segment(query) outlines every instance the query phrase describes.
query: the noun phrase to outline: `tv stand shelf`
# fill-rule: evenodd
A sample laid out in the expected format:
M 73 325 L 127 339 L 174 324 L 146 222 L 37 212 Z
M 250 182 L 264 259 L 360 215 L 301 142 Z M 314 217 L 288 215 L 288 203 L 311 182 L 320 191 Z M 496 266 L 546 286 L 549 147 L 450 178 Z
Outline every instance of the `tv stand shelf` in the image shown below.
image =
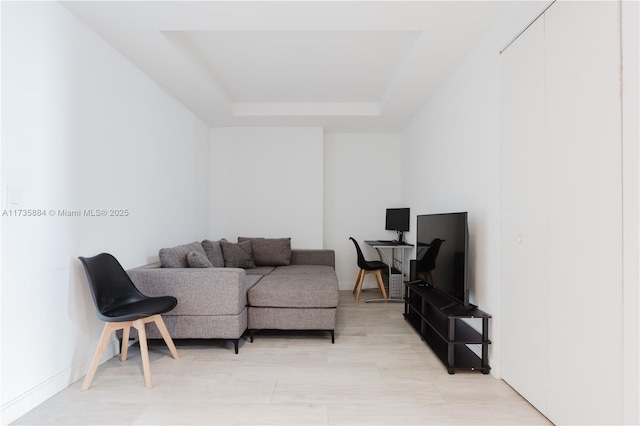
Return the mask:
M 434 287 L 414 282 L 405 282 L 405 308 L 404 317 L 420 335 L 423 339 L 446 366 L 449 374 L 453 374 L 457 370 L 476 370 L 488 375 L 490 368 L 488 361 L 488 346 L 491 342 L 488 338 L 488 322 L 491 316 L 472 305 L 467 306 L 454 302 L 451 298 Z M 482 332 L 478 331 L 466 321 L 481 320 Z M 476 354 L 468 345 L 478 346 L 480 355 Z

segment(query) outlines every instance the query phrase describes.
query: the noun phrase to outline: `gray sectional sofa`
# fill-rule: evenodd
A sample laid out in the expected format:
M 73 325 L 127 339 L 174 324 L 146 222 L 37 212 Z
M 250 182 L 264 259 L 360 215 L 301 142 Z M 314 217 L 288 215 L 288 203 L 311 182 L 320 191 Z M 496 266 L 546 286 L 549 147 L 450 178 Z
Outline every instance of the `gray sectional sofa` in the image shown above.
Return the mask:
M 334 343 L 338 297 L 338 283 L 335 271 L 335 253 L 331 250 L 312 249 L 308 250 L 291 249 L 290 239 L 240 238 L 236 244 L 225 240 L 197 242 L 160 250 L 160 262 L 132 269 L 127 271 L 137 288 L 143 293 L 150 296 L 170 295 L 178 298 L 177 308 L 162 316 L 173 339 L 228 339 L 233 341 L 237 353 L 240 338 L 248 331 L 252 342 L 256 330 L 323 330 L 329 332 Z M 162 338 L 154 327 L 147 327 L 147 338 Z

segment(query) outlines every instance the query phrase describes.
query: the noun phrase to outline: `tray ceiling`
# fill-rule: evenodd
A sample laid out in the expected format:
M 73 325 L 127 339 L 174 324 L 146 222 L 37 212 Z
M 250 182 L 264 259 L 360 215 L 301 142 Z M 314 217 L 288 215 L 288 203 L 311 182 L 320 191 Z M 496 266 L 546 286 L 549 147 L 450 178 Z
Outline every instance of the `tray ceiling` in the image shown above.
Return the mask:
M 331 132 L 400 132 L 433 93 L 504 11 L 509 3 L 480 1 L 460 2 L 331 1 L 325 2 L 301 1 L 218 2 L 214 1 L 106 2 L 62 2 L 73 13 L 197 115 L 212 126 L 320 126 Z

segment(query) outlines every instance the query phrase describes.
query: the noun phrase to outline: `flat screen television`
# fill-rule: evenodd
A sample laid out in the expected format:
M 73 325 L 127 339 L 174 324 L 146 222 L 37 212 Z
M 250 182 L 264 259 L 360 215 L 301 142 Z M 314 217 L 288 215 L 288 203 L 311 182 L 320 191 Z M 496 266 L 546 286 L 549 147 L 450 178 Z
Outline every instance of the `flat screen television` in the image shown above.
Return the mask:
M 468 306 L 469 302 L 468 261 L 468 248 L 469 244 L 467 216 L 467 211 L 458 213 L 432 214 L 417 216 L 417 227 L 416 258 L 414 262 L 415 276 L 411 279 L 420 280 L 444 293 L 456 302 Z
M 410 208 L 388 208 L 386 211 L 385 230 L 391 230 L 396 231 L 398 236 L 396 242 L 404 242 L 403 233 L 409 231 L 410 219 Z

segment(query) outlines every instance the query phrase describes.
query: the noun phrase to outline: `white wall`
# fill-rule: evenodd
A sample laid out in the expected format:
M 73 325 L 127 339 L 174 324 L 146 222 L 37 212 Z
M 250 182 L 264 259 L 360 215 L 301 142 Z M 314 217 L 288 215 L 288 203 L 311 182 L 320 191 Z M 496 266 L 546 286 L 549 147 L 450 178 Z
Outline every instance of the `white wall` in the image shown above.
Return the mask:
M 91 256 L 104 251 L 113 253 L 127 269 L 157 259 L 158 248 L 203 238 L 207 233 L 209 215 L 208 186 L 209 128 L 63 8 L 54 2 L 2 2 L 2 159 L 3 209 L 40 209 L 57 212 L 43 217 L 2 217 L 2 309 L 2 422 L 7 424 L 85 374 L 103 325 L 97 320 L 84 273 L 76 256 Z M 127 217 L 58 217 L 58 209 L 128 209 Z M 7 187 L 15 204 L 6 205 Z
M 355 251 L 348 237 L 352 236 L 360 241 L 368 257 L 377 258 L 377 253 L 363 244 L 364 239 L 394 238 L 396 234 L 384 230 L 385 208 L 390 207 L 401 207 L 401 134 L 323 134 L 321 128 L 212 128 L 211 133 L 211 203 L 209 237 L 213 239 L 226 238 L 234 242 L 238 236 L 292 237 L 292 246 L 296 248 L 328 248 L 336 251 L 336 271 L 342 289 L 352 289 L 357 273 Z
M 357 276 L 356 253 L 353 243 L 347 238 L 352 237 L 358 241 L 367 259 L 378 260 L 376 251 L 363 243 L 366 239 L 396 239 L 395 231 L 384 231 L 386 208 L 405 207 L 414 207 L 402 204 L 401 191 L 401 134 L 326 134 L 324 146 L 324 179 L 325 191 L 324 212 L 325 220 L 324 247 L 336 250 L 336 270 L 341 290 L 352 290 Z M 365 280 L 364 287 L 377 287 L 374 276 L 369 275 Z
M 542 11 L 546 3 L 538 2 L 524 2 L 512 7 L 458 67 L 410 123 L 403 133 L 402 193 L 404 202 L 412 207 L 412 214 L 419 214 L 468 211 L 469 217 L 471 302 L 493 316 L 490 327 L 490 363 L 493 375 L 500 378 L 500 237 L 499 119 L 499 84 L 500 80 L 499 51 Z M 412 231 L 408 239 L 416 238 Z
M 234 242 L 238 236 L 253 237 L 292 237 L 292 248 L 323 248 L 323 150 L 323 137 L 322 128 L 212 128 L 211 135 L 211 208 L 209 237 L 213 239 L 225 238 Z
M 623 161 L 622 165 L 623 177 L 623 228 L 624 232 L 623 253 L 623 336 L 624 342 L 623 363 L 624 379 L 623 418 L 625 424 L 640 424 L 640 268 L 640 182 L 640 106 L 640 33 L 640 3 L 636 1 L 623 1 L 621 5 L 622 17 L 621 24 L 622 32 L 622 139 Z

